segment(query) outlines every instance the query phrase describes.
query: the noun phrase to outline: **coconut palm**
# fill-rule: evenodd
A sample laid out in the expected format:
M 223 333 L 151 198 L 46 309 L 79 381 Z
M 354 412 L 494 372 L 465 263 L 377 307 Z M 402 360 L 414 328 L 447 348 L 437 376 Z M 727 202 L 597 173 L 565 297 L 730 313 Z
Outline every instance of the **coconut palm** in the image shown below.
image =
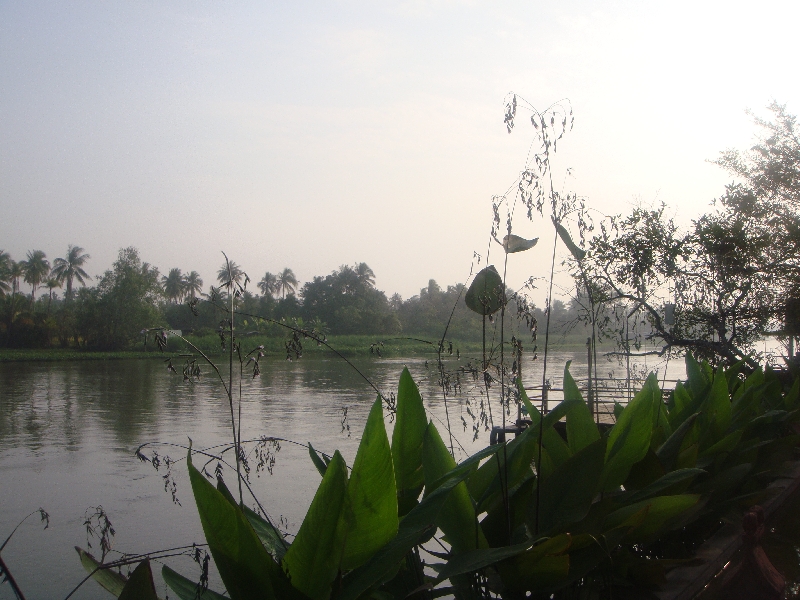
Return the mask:
M 27 260 L 23 262 L 24 281 L 31 285 L 31 308 L 35 299 L 36 288 L 45 280 L 50 272 L 50 265 L 44 252 L 40 250 L 35 250 L 27 252 Z
M 65 258 L 56 258 L 53 263 L 53 270 L 51 275 L 56 278 L 61 282 L 66 282 L 66 290 L 65 301 L 70 301 L 72 297 L 72 290 L 73 280 L 77 279 L 82 285 L 86 285 L 85 279 L 90 277 L 82 267 L 91 256 L 85 253 L 83 248 L 69 244 L 68 248 L 68 252 Z
M 366 263 L 362 262 L 356 265 L 355 269 L 354 269 L 357 275 L 360 282 L 369 286 L 373 286 L 375 282 L 375 273 Z
M 18 262 L 11 260 L 8 272 L 11 283 L 12 289 L 12 296 L 16 295 L 19 289 L 19 282 L 20 278 L 24 275 L 23 265 L 22 261 Z
M 287 293 L 291 294 L 297 289 L 298 282 L 291 268 L 285 268 L 277 277 L 277 286 L 276 290 L 282 294 L 282 298 L 285 298 Z
M 167 276 L 162 276 L 161 281 L 166 298 L 176 303 L 183 297 L 186 292 L 186 282 L 180 268 L 171 268 Z
M 185 293 L 189 298 L 194 298 L 201 293 L 203 285 L 203 281 L 198 272 L 192 270 L 185 278 Z
M 217 280 L 224 286 L 226 286 L 232 283 L 241 284 L 242 279 L 245 275 L 240 266 L 235 263 L 234 261 L 226 260 L 226 263 L 222 265 L 218 272 Z
M 0 249 L 0 296 L 4 296 L 7 292 L 11 290 L 10 282 L 11 278 L 10 273 L 12 261 L 10 255 L 6 252 Z
M 45 283 L 49 290 L 49 299 L 48 303 L 47 312 L 49 315 L 53 297 L 53 290 L 62 287 L 62 282 L 58 279 L 54 277 L 50 277 Z
M 269 295 L 271 296 L 278 292 L 278 281 L 276 276 L 270 272 L 266 272 L 264 276 L 258 284 L 258 286 L 264 296 Z

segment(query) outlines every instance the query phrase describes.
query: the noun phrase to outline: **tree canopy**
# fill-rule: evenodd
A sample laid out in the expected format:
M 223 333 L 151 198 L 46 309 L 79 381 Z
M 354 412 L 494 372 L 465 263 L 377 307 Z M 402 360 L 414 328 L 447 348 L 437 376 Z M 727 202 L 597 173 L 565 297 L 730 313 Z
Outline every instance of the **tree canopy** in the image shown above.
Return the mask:
M 749 151 L 726 150 L 716 162 L 737 178 L 717 200 L 712 210 L 693 221 L 691 227 L 683 231 L 666 215 L 664 206 L 653 208 L 636 207 L 628 217 L 614 217 L 602 222 L 599 232 L 591 241 L 588 256 L 580 268 L 603 290 L 602 301 L 626 305 L 625 321 L 632 319 L 637 345 L 642 336 L 656 338 L 663 343 L 660 353 L 672 348 L 689 349 L 703 357 L 733 362 L 744 359 L 755 365 L 756 343 L 766 335 L 783 333 L 787 299 L 800 297 L 800 143 L 795 132 L 795 117 L 786 114 L 784 106 L 772 104 L 773 120 L 754 119 L 760 131 L 756 144 Z

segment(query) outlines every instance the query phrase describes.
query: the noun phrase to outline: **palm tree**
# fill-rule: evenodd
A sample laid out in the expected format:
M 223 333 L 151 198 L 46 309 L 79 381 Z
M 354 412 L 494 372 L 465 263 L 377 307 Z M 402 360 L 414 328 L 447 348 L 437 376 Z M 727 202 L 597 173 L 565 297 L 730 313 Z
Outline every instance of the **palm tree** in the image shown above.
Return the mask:
M 360 282 L 370 287 L 374 285 L 375 281 L 375 274 L 371 268 L 365 263 L 361 262 L 356 265 L 355 269 L 354 269 L 357 275 Z
M 53 298 L 53 289 L 62 287 L 62 282 L 58 279 L 54 277 L 50 277 L 45 284 L 49 290 L 49 298 L 47 310 L 48 315 L 49 315 L 52 302 Z
M 201 293 L 203 285 L 203 281 L 198 272 L 192 270 L 185 278 L 184 282 L 186 287 L 185 292 L 190 298 L 194 298 Z
M 269 295 L 271 296 L 278 292 L 278 281 L 276 276 L 270 272 L 266 272 L 263 278 L 258 284 L 258 286 L 264 296 Z
M 298 284 L 298 282 L 291 268 L 285 268 L 277 277 L 277 286 L 276 291 L 281 292 L 283 298 L 285 298 L 287 291 L 290 295 L 294 292 Z
M 166 298 L 176 303 L 181 299 L 186 292 L 186 282 L 184 276 L 179 268 L 171 268 L 167 276 L 162 276 L 161 281 Z
M 9 272 L 8 270 L 10 280 L 12 285 L 12 296 L 16 295 L 19 289 L 19 282 L 20 278 L 24 275 L 23 262 L 17 262 L 13 261 L 10 261 Z
M 239 265 L 237 265 L 234 261 L 226 260 L 226 263 L 222 265 L 218 272 L 217 279 L 224 287 L 233 283 L 240 284 L 243 277 L 244 277 L 244 273 Z
M 68 252 L 65 258 L 55 258 L 53 265 L 53 270 L 51 275 L 56 278 L 62 283 L 66 280 L 66 290 L 65 301 L 71 300 L 72 296 L 72 288 L 73 280 L 77 279 L 82 285 L 86 285 L 85 280 L 90 277 L 82 267 L 91 256 L 84 253 L 84 249 L 70 244 L 68 247 Z
M 36 289 L 47 277 L 50 272 L 50 265 L 44 252 L 40 250 L 36 250 L 27 252 L 27 260 L 23 262 L 24 281 L 30 284 L 32 289 L 31 298 L 31 308 L 34 302 Z
M 12 261 L 10 255 L 6 252 L 0 249 L 0 296 L 4 296 L 7 292 L 11 290 L 10 282 L 11 278 L 10 274 Z

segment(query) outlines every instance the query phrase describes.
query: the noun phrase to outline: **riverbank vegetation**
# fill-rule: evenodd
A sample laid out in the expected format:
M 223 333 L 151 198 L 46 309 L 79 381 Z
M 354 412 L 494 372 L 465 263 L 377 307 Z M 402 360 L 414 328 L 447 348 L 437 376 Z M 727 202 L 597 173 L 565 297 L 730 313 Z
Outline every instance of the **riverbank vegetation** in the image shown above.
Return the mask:
M 97 279 L 96 285 L 74 286 L 92 283 L 83 268 L 89 258 L 80 247 L 70 246 L 66 259 L 57 259 L 49 280 L 47 293 L 34 300 L 36 288 L 31 282 L 31 295 L 24 295 L 18 287 L 28 268 L 26 261 L 14 262 L 8 254 L 0 251 L 0 361 L 22 356 L 59 357 L 77 356 L 82 352 L 147 352 L 145 330 L 158 326 L 181 332 L 207 353 L 218 354 L 220 323 L 226 317 L 220 308 L 226 301 L 224 289 L 201 295 L 203 281 L 195 270 L 186 275 L 174 267 L 163 277 L 157 268 L 143 261 L 137 248 L 122 248 L 116 262 Z M 466 347 L 480 344 L 481 319 L 459 302 L 466 290 L 462 283 L 443 288 L 433 279 L 416 296 L 403 300 L 397 293 L 390 297 L 374 286 L 374 272 L 363 262 L 352 267 L 345 265 L 328 275 L 315 277 L 299 288 L 291 269 L 285 269 L 277 276 L 267 273 L 256 286 L 243 286 L 243 292 L 235 300 L 237 311 L 243 315 L 241 336 L 258 338 L 269 351 L 281 352 L 288 332 L 282 324 L 312 329 L 336 339 L 343 351 L 355 353 L 385 348 L 387 353 L 402 347 L 413 353 L 424 352 L 427 344 L 401 338 L 438 342 L 442 326 L 452 316 L 448 337 Z M 574 347 L 585 343 L 585 332 L 572 330 L 580 320 L 578 304 L 553 303 L 553 321 L 559 336 L 554 343 Z M 47 271 L 46 256 L 35 251 L 38 271 Z M 46 354 L 20 353 L 19 349 L 50 349 Z M 234 274 L 244 283 L 246 275 L 234 264 Z M 56 291 L 63 285 L 67 289 L 61 298 Z M 533 307 L 536 316 L 543 318 L 543 310 Z

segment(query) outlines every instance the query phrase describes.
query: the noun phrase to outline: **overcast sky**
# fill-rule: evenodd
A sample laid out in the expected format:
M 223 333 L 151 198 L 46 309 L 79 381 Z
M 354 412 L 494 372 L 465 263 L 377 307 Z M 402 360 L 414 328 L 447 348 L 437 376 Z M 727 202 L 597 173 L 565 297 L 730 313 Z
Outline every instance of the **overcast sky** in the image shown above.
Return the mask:
M 726 148 L 751 146 L 754 129 L 745 108 L 762 115 L 772 98 L 787 104 L 791 114 L 800 110 L 796 36 L 800 2 L 608 2 L 563 0 L 547 2 L 163 2 L 0 2 L 0 247 L 21 261 L 29 249 L 43 249 L 51 261 L 77 243 L 93 256 L 86 269 L 94 276 L 110 266 L 120 247 L 137 246 L 143 259 L 166 271 L 173 267 L 200 272 L 207 284 L 213 282 L 224 250 L 257 282 L 265 272 L 291 267 L 301 281 L 354 262 L 366 262 L 376 272 L 378 288 L 408 298 L 434 277 L 442 286 L 466 280 L 474 252 L 486 255 L 493 195 L 504 193 L 522 170 L 534 132 L 522 119 L 510 136 L 503 125 L 503 100 L 513 91 L 541 110 L 561 98 L 570 98 L 576 121 L 552 161 L 565 190 L 580 194 L 598 214 L 626 212 L 636 203 L 664 202 L 686 224 L 720 195 L 731 177 L 707 161 Z M 542 236 L 548 243 L 511 257 L 510 284 L 547 273 L 553 231 L 548 219 L 515 220 L 515 232 L 526 237 Z

